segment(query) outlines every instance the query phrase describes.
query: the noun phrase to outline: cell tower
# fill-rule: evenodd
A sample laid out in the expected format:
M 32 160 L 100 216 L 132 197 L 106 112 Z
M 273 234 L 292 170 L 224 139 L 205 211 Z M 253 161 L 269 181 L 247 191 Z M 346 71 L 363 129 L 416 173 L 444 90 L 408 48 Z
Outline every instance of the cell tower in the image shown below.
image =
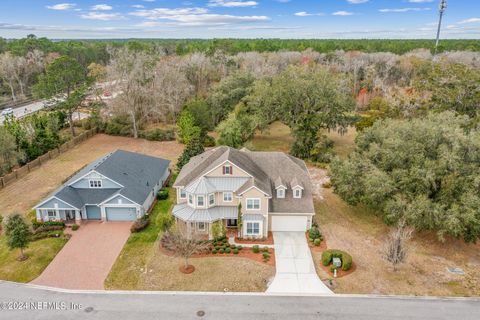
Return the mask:
M 446 0 L 442 0 L 440 1 L 439 10 L 439 20 L 436 39 L 435 45 L 434 56 L 438 53 L 437 52 L 439 42 L 441 27 L 442 20 L 446 7 L 447 9 L 447 4 Z

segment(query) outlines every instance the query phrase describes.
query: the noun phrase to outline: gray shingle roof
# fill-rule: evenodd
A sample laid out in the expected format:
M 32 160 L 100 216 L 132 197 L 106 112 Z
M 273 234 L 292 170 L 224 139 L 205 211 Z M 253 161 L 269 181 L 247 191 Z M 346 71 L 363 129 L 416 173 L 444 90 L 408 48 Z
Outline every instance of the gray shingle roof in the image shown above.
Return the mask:
M 170 161 L 164 159 L 122 150 L 117 150 L 94 161 L 75 174 L 61 187 L 52 193 L 49 197 L 54 196 L 78 208 L 82 208 L 86 204 L 98 204 L 104 201 L 116 193 L 120 194 L 141 205 L 143 204 L 155 185 L 161 178 L 170 165 Z M 92 171 L 93 170 L 122 185 L 124 188 L 116 189 L 77 189 L 69 186 L 70 184 Z

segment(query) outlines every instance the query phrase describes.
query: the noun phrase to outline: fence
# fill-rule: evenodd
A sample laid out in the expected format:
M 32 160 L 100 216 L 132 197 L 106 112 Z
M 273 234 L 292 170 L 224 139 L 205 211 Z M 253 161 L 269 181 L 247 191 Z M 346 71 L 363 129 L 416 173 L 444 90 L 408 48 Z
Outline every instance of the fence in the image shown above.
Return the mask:
M 95 128 L 90 130 L 86 131 L 61 145 L 57 148 L 52 150 L 21 167 L 12 171 L 12 172 L 0 178 L 0 189 L 1 189 L 21 178 L 33 170 L 39 167 L 47 161 L 56 157 L 60 154 L 68 150 L 93 136 L 99 131 Z

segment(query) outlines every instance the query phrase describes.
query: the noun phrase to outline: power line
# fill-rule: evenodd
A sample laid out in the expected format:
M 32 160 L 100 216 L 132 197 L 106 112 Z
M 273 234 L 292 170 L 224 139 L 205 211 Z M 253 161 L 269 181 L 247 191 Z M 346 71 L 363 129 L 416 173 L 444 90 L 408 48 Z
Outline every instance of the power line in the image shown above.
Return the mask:
M 441 26 L 443 15 L 447 6 L 446 0 L 442 0 L 440 1 L 439 10 L 439 20 L 436 39 L 435 45 L 434 56 L 438 53 L 437 52 L 440 36 Z

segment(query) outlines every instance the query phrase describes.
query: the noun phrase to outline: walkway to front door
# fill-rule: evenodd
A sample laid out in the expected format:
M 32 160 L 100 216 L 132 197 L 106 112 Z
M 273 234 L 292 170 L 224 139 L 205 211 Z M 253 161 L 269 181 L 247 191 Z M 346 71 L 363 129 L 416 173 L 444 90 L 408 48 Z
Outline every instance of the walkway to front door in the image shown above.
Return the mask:
M 304 232 L 273 232 L 276 264 L 276 276 L 266 292 L 274 294 L 318 294 L 331 295 L 333 293 L 317 276 L 311 253 L 306 240 Z

